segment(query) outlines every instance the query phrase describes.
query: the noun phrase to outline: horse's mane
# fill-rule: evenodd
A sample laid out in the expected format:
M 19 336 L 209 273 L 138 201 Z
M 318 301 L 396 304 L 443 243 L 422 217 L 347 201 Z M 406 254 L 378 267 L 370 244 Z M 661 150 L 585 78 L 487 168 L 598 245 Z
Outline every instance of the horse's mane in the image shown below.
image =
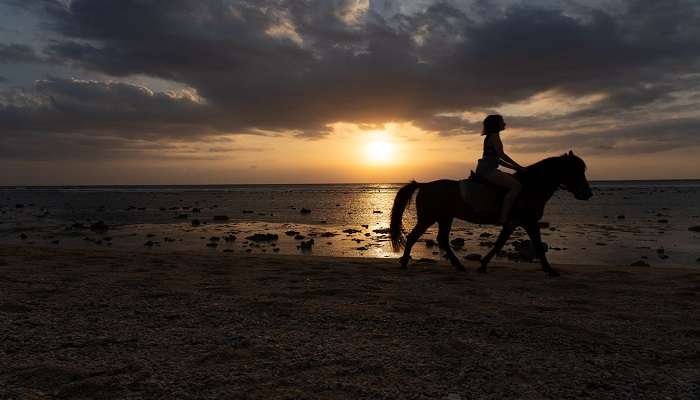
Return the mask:
M 514 175 L 523 183 L 536 183 L 540 185 L 556 181 L 558 176 L 565 170 L 571 170 L 574 164 L 578 164 L 585 170 L 586 166 L 582 159 L 575 155 L 571 154 L 565 154 L 561 156 L 550 157 L 539 161 L 526 167 L 524 171 L 519 171 Z

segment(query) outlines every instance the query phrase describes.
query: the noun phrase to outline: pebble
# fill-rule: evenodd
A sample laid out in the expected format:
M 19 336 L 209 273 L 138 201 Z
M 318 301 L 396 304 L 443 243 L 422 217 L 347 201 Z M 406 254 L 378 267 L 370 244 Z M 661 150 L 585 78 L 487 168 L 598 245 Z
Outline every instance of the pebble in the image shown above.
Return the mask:
M 638 267 L 648 267 L 651 265 L 646 262 L 641 260 L 634 262 L 629 266 Z

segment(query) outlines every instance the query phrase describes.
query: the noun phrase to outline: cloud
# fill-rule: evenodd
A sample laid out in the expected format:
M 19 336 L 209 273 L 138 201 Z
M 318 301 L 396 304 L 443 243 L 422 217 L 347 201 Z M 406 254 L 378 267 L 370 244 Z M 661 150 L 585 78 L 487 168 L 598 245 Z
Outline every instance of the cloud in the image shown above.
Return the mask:
M 630 155 L 644 153 L 655 153 L 675 149 L 680 149 L 700 146 L 698 139 L 698 127 L 700 127 L 700 117 L 692 118 L 672 118 L 649 122 L 635 123 L 620 127 L 560 135 L 532 136 L 508 139 L 508 143 L 511 148 L 521 152 L 553 152 L 571 149 L 582 150 L 587 153 L 613 153 L 617 155 Z
M 38 63 L 40 63 L 44 61 L 37 55 L 32 47 L 20 44 L 6 44 L 0 43 L 0 64 Z
M 5 93 L 6 102 L 0 108 L 0 129 L 14 134 L 51 132 L 117 136 L 123 138 L 173 138 L 196 140 L 204 136 L 231 133 L 292 132 L 310 138 L 329 133 L 328 125 L 340 121 L 373 125 L 389 121 L 412 121 L 418 127 L 448 135 L 479 132 L 479 123 L 455 116 L 465 111 L 486 113 L 551 90 L 571 98 L 601 95 L 601 100 L 559 116 L 519 116 L 513 120 L 531 128 L 591 128 L 586 134 L 596 138 L 595 128 L 612 116 L 642 110 L 651 115 L 658 103 L 668 101 L 680 90 L 697 90 L 700 85 L 680 86 L 681 77 L 698 70 L 700 59 L 700 6 L 693 0 L 652 1 L 632 0 L 616 2 L 620 6 L 597 6 L 576 2 L 498 2 L 498 7 L 486 7 L 484 2 L 451 1 L 406 3 L 374 2 L 366 9 L 353 0 L 273 0 L 245 1 L 215 0 L 71 0 L 27 0 L 14 3 L 36 14 L 53 39 L 41 50 L 51 62 L 113 77 L 114 82 L 51 78 L 40 81 L 22 95 Z M 136 75 L 158 78 L 192 88 L 190 94 L 159 92 L 125 82 Z M 563 137 L 594 148 L 596 142 L 578 134 Z M 29 48 L 16 49 L 12 60 L 36 56 Z M 530 149 L 555 144 L 528 137 Z
M 31 90 L 10 89 L 0 92 L 0 129 L 10 135 L 15 134 L 44 132 L 65 133 L 88 133 L 96 135 L 115 135 L 123 137 L 147 138 L 151 136 L 164 137 L 176 137 L 191 135 L 202 135 L 216 131 L 215 120 L 205 124 L 209 111 L 192 92 L 154 92 L 142 86 L 121 82 L 104 82 L 50 77 L 52 78 L 37 81 Z

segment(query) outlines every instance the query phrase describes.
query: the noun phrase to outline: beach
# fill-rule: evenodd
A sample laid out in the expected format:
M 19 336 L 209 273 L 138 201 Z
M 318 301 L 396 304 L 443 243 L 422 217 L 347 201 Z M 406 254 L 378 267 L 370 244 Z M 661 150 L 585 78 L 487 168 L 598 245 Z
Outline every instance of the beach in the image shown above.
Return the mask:
M 554 265 L 563 275 L 547 279 L 536 263 L 494 263 L 488 274 L 476 274 L 476 263 L 465 261 L 468 273 L 456 273 L 445 260 L 421 260 L 402 272 L 394 259 L 325 257 L 185 251 L 154 252 L 141 249 L 88 249 L 2 245 L 0 257 L 0 398 L 42 399 L 55 398 L 166 398 L 315 399 L 378 398 L 439 399 L 502 398 L 700 399 L 700 320 L 694 317 L 700 305 L 700 271 L 695 267 L 642 267 L 599 265 Z

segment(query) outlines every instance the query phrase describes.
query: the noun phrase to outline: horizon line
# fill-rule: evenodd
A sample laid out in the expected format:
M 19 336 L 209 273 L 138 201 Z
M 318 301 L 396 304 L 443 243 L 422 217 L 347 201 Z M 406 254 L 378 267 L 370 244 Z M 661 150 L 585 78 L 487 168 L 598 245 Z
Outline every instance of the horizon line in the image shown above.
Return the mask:
M 266 185 L 271 186 L 296 185 L 296 186 L 307 185 L 378 185 L 382 184 L 389 185 L 396 185 L 405 184 L 411 181 L 406 181 L 402 182 L 328 182 L 306 183 L 192 183 L 160 184 L 28 184 L 0 185 L 0 189 L 17 188 L 17 187 L 36 188 L 75 187 L 137 187 L 194 186 L 262 186 Z M 588 183 L 625 182 L 634 182 L 665 181 L 675 182 L 688 181 L 700 181 L 700 178 L 668 178 L 666 179 L 603 179 L 589 180 Z

